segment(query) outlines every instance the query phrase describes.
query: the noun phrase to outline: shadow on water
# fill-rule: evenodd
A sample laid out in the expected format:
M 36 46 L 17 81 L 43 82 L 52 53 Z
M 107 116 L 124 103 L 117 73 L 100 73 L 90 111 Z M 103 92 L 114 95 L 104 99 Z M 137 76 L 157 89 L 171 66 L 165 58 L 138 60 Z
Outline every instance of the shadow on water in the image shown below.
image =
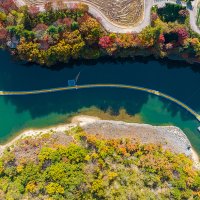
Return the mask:
M 0 52 L 0 90 L 6 90 L 13 91 L 42 89 L 47 88 L 62 87 L 67 85 L 67 80 L 75 78 L 78 73 L 81 72 L 80 78 L 78 82 L 79 85 L 85 84 L 106 83 L 116 83 L 139 86 L 157 90 L 172 96 L 185 103 L 198 112 L 200 112 L 200 90 L 199 86 L 200 80 L 200 67 L 197 65 L 191 65 L 181 61 L 172 61 L 167 59 L 157 60 L 152 57 L 145 58 L 141 57 L 134 59 L 118 59 L 102 58 L 98 60 L 81 60 L 63 65 L 58 65 L 50 69 L 32 64 L 28 64 L 16 61 L 6 52 Z M 200 136 L 196 129 L 197 123 L 193 116 L 177 105 L 165 99 L 156 97 L 143 92 L 131 90 L 102 88 L 96 89 L 88 89 L 37 95 L 23 96 L 10 96 L 0 97 L 0 139 L 8 139 L 10 134 L 27 127 L 31 124 L 33 126 L 43 119 L 42 125 L 49 124 L 53 122 L 48 116 L 55 114 L 54 120 L 62 115 L 66 116 L 66 114 L 75 113 L 82 108 L 87 108 L 94 106 L 104 111 L 111 109 L 113 115 L 117 115 L 121 107 L 125 109 L 129 115 L 141 114 L 145 118 L 145 122 L 158 125 L 163 124 L 174 124 L 182 128 L 199 151 L 198 147 L 200 139 Z
M 83 107 L 88 108 L 95 105 L 98 108 L 105 111 L 111 108 L 113 114 L 116 115 L 119 113 L 120 108 L 125 108 L 129 114 L 134 115 L 140 112 L 140 110 L 145 103 L 146 103 L 148 99 L 148 95 L 137 91 L 133 91 L 118 89 L 106 89 L 101 88 L 101 89 L 78 90 L 72 91 L 39 95 L 27 96 L 21 96 L 5 97 L 6 102 L 12 102 L 12 104 L 17 105 L 16 110 L 17 113 L 21 113 L 28 110 L 32 118 L 36 118 L 47 115 L 50 113 L 66 114 L 67 113 L 76 113 L 79 109 Z
M 174 97 L 182 101 L 190 106 L 196 111 L 200 111 L 200 91 L 199 87 L 200 79 L 199 73 L 200 69 L 199 65 L 191 65 L 182 61 L 174 61 L 166 59 L 157 61 L 154 57 L 136 57 L 134 60 L 130 58 L 122 59 L 117 59 L 103 58 L 96 60 L 85 60 L 71 61 L 70 63 L 57 65 L 50 69 L 31 64 L 26 64 L 21 62 L 17 62 L 6 52 L 0 52 L 1 56 L 5 59 L 0 59 L 0 90 L 28 90 L 67 86 L 67 80 L 74 78 L 81 70 L 81 76 L 78 84 L 99 83 L 120 83 L 141 86 L 161 91 Z M 139 112 L 142 107 L 147 101 L 147 95 L 141 92 L 125 90 L 103 89 L 96 89 L 94 90 L 65 92 L 50 94 L 17 97 L 15 96 L 4 97 L 6 102 L 10 102 L 15 105 L 18 113 L 28 110 L 32 117 L 35 118 L 43 116 L 53 112 L 58 113 L 74 112 L 83 107 L 89 107 L 93 105 L 104 110 L 111 106 L 114 113 L 117 113 L 120 107 L 124 107 L 129 114 L 135 114 Z M 183 120 L 194 118 L 188 114 L 177 106 L 170 102 L 161 98 L 164 103 L 164 107 L 174 116 L 180 111 Z M 135 98 L 134 104 L 130 102 Z
M 59 71 L 64 69 L 65 68 L 73 68 L 79 66 L 87 65 L 88 66 L 95 66 L 98 64 L 122 64 L 126 63 L 131 64 L 135 62 L 139 62 L 144 64 L 148 64 L 151 61 L 156 61 L 160 63 L 161 65 L 165 66 L 170 69 L 177 68 L 191 68 L 194 72 L 199 73 L 200 73 L 200 68 L 198 63 L 196 63 L 190 64 L 183 60 L 173 60 L 168 58 L 158 59 L 153 56 L 145 56 L 147 57 L 139 56 L 134 57 L 136 58 L 129 57 L 125 58 L 121 58 L 117 57 L 117 58 L 106 56 L 98 59 L 94 59 L 88 60 L 84 59 L 78 60 L 70 60 L 69 63 L 66 64 L 60 63 L 51 67 L 41 66 L 39 67 L 46 68 L 47 68 L 53 71 Z M 39 65 L 32 63 L 20 63 L 28 67 L 39 66 Z

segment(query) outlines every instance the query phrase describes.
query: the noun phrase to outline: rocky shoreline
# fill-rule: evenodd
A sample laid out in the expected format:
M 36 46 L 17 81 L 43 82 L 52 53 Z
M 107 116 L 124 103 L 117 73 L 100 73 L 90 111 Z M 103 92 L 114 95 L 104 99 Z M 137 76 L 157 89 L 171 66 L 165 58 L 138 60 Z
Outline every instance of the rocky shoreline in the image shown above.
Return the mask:
M 110 139 L 113 138 L 119 138 L 123 137 L 126 138 L 130 138 L 134 142 L 148 143 L 159 144 L 165 149 L 168 149 L 175 153 L 182 153 L 191 158 L 194 162 L 196 167 L 200 169 L 199 161 L 199 157 L 193 148 L 188 138 L 180 128 L 173 126 L 154 126 L 146 124 L 128 123 L 120 121 L 104 120 L 99 120 L 94 122 L 85 124 L 81 126 L 87 133 L 92 134 L 97 134 Z
M 129 123 L 122 122 L 120 121 L 115 121 L 99 120 L 92 123 L 88 123 L 82 126 L 81 126 L 87 133 L 92 134 L 97 134 L 107 138 L 120 138 L 122 137 L 129 138 L 134 141 L 137 141 L 143 143 L 153 143 L 162 145 L 165 149 L 169 149 L 176 153 L 183 153 L 187 155 L 187 156 L 191 156 L 192 152 L 191 151 L 192 146 L 186 135 L 178 128 L 173 126 L 153 126 L 145 124 Z
M 73 128 L 79 126 L 84 129 L 86 133 L 92 134 L 96 134 L 101 135 L 106 138 L 112 139 L 119 138 L 130 138 L 134 142 L 149 143 L 158 144 L 162 145 L 164 149 L 168 149 L 175 153 L 182 153 L 189 157 L 194 161 L 194 165 L 196 168 L 200 168 L 199 159 L 198 154 L 194 150 L 189 140 L 182 130 L 177 127 L 171 126 L 154 126 L 146 124 L 130 123 L 119 121 L 106 120 L 102 120 L 96 117 L 87 116 L 83 115 L 73 117 L 71 123 L 57 126 L 45 129 L 35 130 L 28 130 L 22 133 L 13 140 L 8 143 L 4 145 L 0 145 L 0 156 L 4 151 L 4 150 L 12 146 L 15 146 L 19 140 L 28 137 L 38 137 L 44 134 L 51 133 L 57 134 L 55 133 L 63 134 Z

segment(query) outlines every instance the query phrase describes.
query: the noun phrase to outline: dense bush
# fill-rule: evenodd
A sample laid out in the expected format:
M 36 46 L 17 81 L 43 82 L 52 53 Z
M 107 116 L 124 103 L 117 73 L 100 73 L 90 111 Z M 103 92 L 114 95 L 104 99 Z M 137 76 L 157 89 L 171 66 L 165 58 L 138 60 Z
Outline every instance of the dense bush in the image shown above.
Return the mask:
M 176 22 L 174 21 L 184 22 L 184 21 L 186 18 L 188 14 L 188 11 L 180 5 L 176 4 L 166 4 L 166 6 L 162 8 L 159 8 L 157 11 L 159 16 L 163 21 L 168 22 Z

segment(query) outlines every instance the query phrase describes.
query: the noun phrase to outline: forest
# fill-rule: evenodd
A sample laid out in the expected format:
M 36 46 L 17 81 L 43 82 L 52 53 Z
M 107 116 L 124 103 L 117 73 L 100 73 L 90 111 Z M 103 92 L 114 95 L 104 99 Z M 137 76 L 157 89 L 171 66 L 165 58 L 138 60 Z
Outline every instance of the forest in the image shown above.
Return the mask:
M 145 144 L 125 138 L 117 139 L 107 139 L 100 135 L 85 133 L 80 127 L 75 127 L 61 136 L 62 140 L 58 141 L 56 138 L 57 135 L 52 133 L 44 134 L 35 138 L 30 137 L 22 139 L 13 147 L 8 148 L 4 153 L 0 160 L 0 199 L 15 200 L 32 199 L 65 200 L 63 199 L 74 200 L 83 199 L 92 200 L 117 199 L 121 200 L 134 199 L 146 200 L 171 199 L 182 200 L 191 199 L 200 200 L 200 172 L 194 168 L 191 160 L 183 154 L 176 154 L 166 149 L 165 150 L 159 145 L 149 144 Z
M 111 33 L 105 30 L 101 24 L 101 19 L 96 19 L 88 13 L 88 6 L 83 4 L 74 4 L 73 7 L 68 8 L 59 0 L 55 10 L 50 2 L 45 3 L 45 12 L 40 12 L 38 7 L 34 6 L 25 6 L 17 8 L 12 0 L 0 1 L 0 42 L 1 48 L 8 49 L 15 56 L 21 60 L 32 63 L 36 63 L 50 67 L 58 63 L 67 63 L 73 59 L 97 59 L 103 56 L 122 57 L 134 57 L 138 55 L 148 56 L 153 55 L 158 58 L 169 57 L 173 55 L 192 63 L 200 61 L 200 36 L 191 30 L 189 23 L 189 14 L 186 8 L 175 4 L 168 4 L 163 8 L 153 7 L 151 15 L 151 25 L 147 27 L 140 33 L 128 33 L 124 34 L 116 33 Z

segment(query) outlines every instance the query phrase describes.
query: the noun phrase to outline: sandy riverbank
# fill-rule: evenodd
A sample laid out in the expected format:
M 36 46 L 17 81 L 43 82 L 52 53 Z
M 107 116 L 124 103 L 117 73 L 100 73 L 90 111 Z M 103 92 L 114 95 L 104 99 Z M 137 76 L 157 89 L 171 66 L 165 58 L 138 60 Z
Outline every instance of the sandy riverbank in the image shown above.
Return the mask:
M 200 169 L 199 156 L 192 147 L 190 142 L 187 137 L 179 128 L 172 126 L 153 126 L 145 124 L 130 123 L 126 123 L 121 121 L 103 120 L 99 119 L 98 117 L 94 117 L 85 115 L 80 115 L 72 118 L 71 123 L 52 127 L 44 129 L 37 129 L 27 130 L 23 132 L 11 141 L 4 145 L 0 145 L 0 156 L 5 149 L 16 144 L 18 140 L 28 137 L 36 137 L 43 134 L 50 133 L 58 133 L 65 132 L 69 130 L 74 127 L 79 126 L 83 128 L 87 132 L 91 134 L 95 133 L 96 134 L 100 134 L 104 136 L 109 138 L 130 137 L 134 141 L 139 141 L 143 143 L 152 143 L 161 144 L 164 148 L 169 149 L 176 153 L 183 153 L 192 158 L 194 165 Z
M 72 118 L 71 123 L 59 125 L 47 128 L 41 129 L 29 129 L 24 131 L 20 134 L 17 136 L 12 140 L 5 144 L 1 145 L 0 146 L 0 155 L 2 154 L 5 149 L 13 145 L 15 145 L 18 140 L 28 137 L 36 137 L 43 134 L 54 132 L 64 132 L 70 130 L 70 129 L 79 125 L 84 125 L 88 123 L 91 123 L 97 120 L 99 120 L 99 118 L 91 116 L 86 116 L 80 115 Z

